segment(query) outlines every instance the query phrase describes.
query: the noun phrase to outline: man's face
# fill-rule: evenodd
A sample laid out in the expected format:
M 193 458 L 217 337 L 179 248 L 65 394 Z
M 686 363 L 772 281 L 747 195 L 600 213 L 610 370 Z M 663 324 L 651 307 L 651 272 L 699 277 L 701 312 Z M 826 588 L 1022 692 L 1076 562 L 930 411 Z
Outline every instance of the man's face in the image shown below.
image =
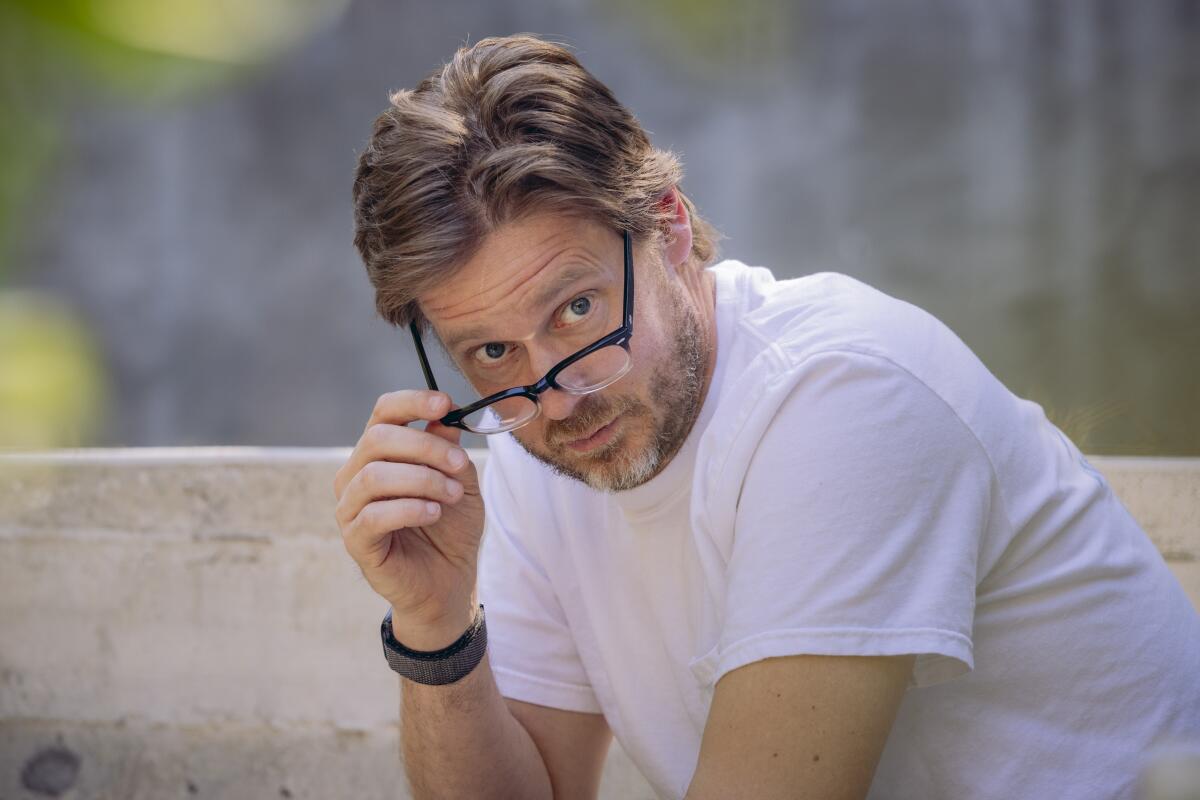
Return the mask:
M 514 386 L 533 384 L 562 359 L 620 326 L 623 279 L 623 242 L 619 231 L 574 217 L 542 214 L 494 230 L 471 259 L 443 285 L 421 297 L 421 308 L 458 366 L 481 396 Z M 658 473 L 686 439 L 702 404 L 709 343 L 695 304 L 664 264 L 661 251 L 651 245 L 634 249 L 636 299 L 631 369 L 621 380 L 598 392 L 578 397 L 551 388 L 540 396 L 541 416 L 512 434 L 525 450 L 557 471 L 603 491 L 620 491 L 642 484 Z

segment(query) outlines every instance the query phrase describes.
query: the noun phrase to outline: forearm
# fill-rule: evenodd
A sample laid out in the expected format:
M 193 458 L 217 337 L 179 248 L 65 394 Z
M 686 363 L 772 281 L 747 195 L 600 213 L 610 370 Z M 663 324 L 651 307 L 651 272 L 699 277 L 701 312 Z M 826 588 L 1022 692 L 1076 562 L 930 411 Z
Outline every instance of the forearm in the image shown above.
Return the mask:
M 406 771 L 415 797 L 421 800 L 437 798 L 552 798 L 552 789 L 544 763 L 533 741 L 523 727 L 511 714 L 495 683 L 487 656 L 469 675 L 455 683 L 441 686 L 427 686 L 401 678 L 401 738 Z

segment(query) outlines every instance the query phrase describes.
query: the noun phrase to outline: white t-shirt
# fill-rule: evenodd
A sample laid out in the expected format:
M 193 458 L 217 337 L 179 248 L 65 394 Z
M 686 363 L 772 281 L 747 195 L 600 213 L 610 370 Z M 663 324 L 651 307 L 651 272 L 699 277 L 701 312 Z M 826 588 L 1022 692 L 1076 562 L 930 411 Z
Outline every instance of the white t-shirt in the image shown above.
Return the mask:
M 797 654 L 862 655 L 917 654 L 914 673 L 876 773 L 870 798 L 1132 798 L 1142 752 L 1163 738 L 1200 739 L 1200 619 L 1152 544 L 1074 445 L 1046 419 L 1040 406 L 1013 396 L 949 329 L 925 312 L 840 274 L 826 273 L 777 282 L 767 270 L 728 261 L 716 266 L 718 348 L 716 372 L 695 428 L 678 456 L 652 481 L 627 493 L 603 494 L 550 472 L 506 436 L 490 437 L 491 455 L 484 479 L 487 526 L 481 563 L 480 594 L 487 608 L 491 664 L 502 695 L 536 704 L 604 715 L 616 738 L 662 798 L 683 797 L 692 777 L 715 682 L 726 672 L 760 659 Z

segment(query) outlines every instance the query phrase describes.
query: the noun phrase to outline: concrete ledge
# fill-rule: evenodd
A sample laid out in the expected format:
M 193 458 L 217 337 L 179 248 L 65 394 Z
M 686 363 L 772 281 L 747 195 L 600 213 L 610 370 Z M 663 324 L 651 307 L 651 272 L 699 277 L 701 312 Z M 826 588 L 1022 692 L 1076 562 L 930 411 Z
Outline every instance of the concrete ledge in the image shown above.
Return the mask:
M 345 553 L 333 515 L 332 479 L 349 449 L 188 448 L 68 451 L 0 454 L 0 782 L 0 799 L 35 798 L 39 769 L 61 775 L 75 756 L 80 767 L 67 796 L 106 798 L 216 797 L 408 798 L 399 758 L 398 679 L 383 665 L 377 627 L 386 609 Z M 619 747 L 611 748 L 604 778 L 604 798 L 652 798 L 654 794 Z M 486 451 L 471 454 L 482 465 Z
M 0 453 L 0 798 L 35 798 L 26 783 L 39 768 L 67 769 L 71 764 L 47 749 L 59 746 L 76 754 L 80 766 L 70 791 L 81 797 L 406 797 L 398 755 L 398 684 L 379 653 L 378 622 L 386 609 L 345 553 L 333 516 L 332 478 L 349 449 L 189 448 Z M 1090 458 L 1147 531 L 1194 601 L 1200 607 L 1200 459 L 1136 459 Z M 604 798 L 651 798 L 653 793 L 617 746 L 612 747 L 604 783 Z M 482 466 L 486 452 L 471 453 Z
M 78 773 L 64 797 L 92 800 L 161 800 L 165 798 L 227 798 L 231 800 L 298 798 L 325 800 L 395 800 L 410 798 L 399 754 L 398 725 L 383 729 L 356 729 L 317 725 L 270 726 L 239 722 L 175 725 L 124 719 L 111 722 L 0 718 L 0 797 L 24 800 L 45 800 L 46 795 L 32 792 L 23 784 L 56 774 L 44 765 L 48 759 L 61 773 L 64 759 L 78 758 Z M 612 800 L 654 800 L 655 795 L 628 760 L 615 746 L 604 769 L 602 797 Z

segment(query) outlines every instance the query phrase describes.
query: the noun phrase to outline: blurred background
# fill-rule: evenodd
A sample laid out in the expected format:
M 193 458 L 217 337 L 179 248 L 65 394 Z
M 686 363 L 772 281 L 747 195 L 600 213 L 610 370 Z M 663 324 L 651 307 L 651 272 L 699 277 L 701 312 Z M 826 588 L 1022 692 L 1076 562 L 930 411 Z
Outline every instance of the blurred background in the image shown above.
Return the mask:
M 490 35 L 530 31 L 564 42 L 637 114 L 658 145 L 680 153 L 688 173 L 683 187 L 724 234 L 723 254 L 789 276 L 835 269 L 923 307 L 946 322 L 1016 394 L 1035 400 L 1087 453 L 1200 456 L 1200 1 L 894 0 L 453 0 L 437 4 L 379 0 L 0 0 L 0 447 L 218 444 L 348 446 L 356 441 L 379 393 L 422 383 L 409 339 L 376 317 L 371 290 L 351 243 L 350 185 L 354 162 L 390 90 L 412 86 L 460 46 Z

